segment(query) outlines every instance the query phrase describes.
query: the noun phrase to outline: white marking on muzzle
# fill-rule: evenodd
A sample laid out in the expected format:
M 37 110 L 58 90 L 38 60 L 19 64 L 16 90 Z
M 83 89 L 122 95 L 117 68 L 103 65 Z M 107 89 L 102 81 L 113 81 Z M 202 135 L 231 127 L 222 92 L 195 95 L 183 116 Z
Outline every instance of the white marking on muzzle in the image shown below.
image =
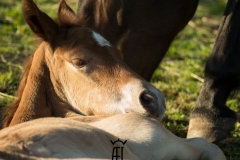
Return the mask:
M 99 34 L 93 31 L 93 37 L 100 46 L 107 46 L 111 47 L 110 43 L 103 37 Z
M 112 111 L 112 113 L 116 114 L 119 113 L 125 113 L 129 112 L 142 113 L 142 114 L 146 112 L 146 111 L 142 106 L 140 103 L 139 98 L 139 97 L 141 90 L 143 90 L 141 85 L 138 85 L 138 82 L 135 82 L 134 80 L 134 82 L 123 85 L 119 93 L 121 94 L 116 94 L 117 97 L 112 98 L 113 101 L 105 107 Z

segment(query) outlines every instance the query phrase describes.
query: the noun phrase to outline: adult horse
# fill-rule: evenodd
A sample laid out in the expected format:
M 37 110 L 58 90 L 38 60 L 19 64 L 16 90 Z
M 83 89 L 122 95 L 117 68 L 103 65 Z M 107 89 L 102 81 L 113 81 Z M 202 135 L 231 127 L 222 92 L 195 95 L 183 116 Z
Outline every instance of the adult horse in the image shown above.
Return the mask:
M 78 14 L 87 26 L 94 29 L 98 32 L 120 50 L 123 55 L 123 59 L 127 64 L 131 68 L 149 82 L 152 75 L 164 56 L 172 41 L 177 34 L 179 32 L 186 26 L 188 22 L 193 16 L 196 10 L 199 0 L 140 0 L 79 0 L 78 7 Z
M 225 157 L 222 152 L 217 146 L 202 139 L 187 139 L 178 138 L 170 132 L 163 128 L 157 119 L 161 119 L 165 111 L 163 98 L 160 92 L 139 77 L 124 64 L 116 50 L 101 36 L 89 28 L 78 25 L 80 20 L 66 4 L 65 1 L 61 0 L 58 13 L 59 25 L 50 18 L 44 13 L 40 11 L 32 0 L 23 0 L 23 13 L 26 20 L 32 30 L 36 35 L 44 40 L 34 54 L 27 68 L 19 89 L 19 98 L 14 105 L 9 108 L 13 116 L 8 115 L 5 126 L 10 126 L 0 131 L 0 158 L 7 159 L 72 158 L 112 158 L 113 147 L 110 140 L 114 141 L 118 138 L 125 140 L 124 157 L 132 159 L 200 159 L 224 160 Z M 87 114 L 105 115 L 101 117 L 89 116 L 81 116 L 80 114 Z M 40 118 L 38 117 L 64 117 L 66 118 Z M 139 95 L 135 91 L 141 91 Z M 95 95 L 100 92 L 103 95 Z M 113 114 L 118 114 L 113 116 L 106 117 Z M 124 113 L 126 112 L 136 112 L 134 113 Z M 120 147 L 119 144 L 114 147 Z M 120 157 L 117 153 L 116 157 Z M 151 116 L 151 118 L 145 116 Z

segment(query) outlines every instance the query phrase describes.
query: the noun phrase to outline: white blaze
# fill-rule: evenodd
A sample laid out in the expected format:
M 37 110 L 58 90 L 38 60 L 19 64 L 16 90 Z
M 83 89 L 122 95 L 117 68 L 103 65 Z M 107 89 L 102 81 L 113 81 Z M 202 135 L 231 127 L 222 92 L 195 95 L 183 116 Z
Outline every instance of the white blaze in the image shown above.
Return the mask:
M 100 46 L 109 46 L 110 47 L 111 46 L 109 42 L 103 37 L 99 34 L 93 31 L 93 37 Z

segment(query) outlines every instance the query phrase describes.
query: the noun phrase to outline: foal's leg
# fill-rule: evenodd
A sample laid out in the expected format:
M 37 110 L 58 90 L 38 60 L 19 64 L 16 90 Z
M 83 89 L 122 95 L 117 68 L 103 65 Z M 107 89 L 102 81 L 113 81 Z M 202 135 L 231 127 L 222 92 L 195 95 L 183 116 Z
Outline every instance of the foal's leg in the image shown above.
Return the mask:
M 191 114 L 190 124 L 188 134 L 188 138 L 195 137 L 203 137 L 212 142 L 221 140 L 227 137 L 232 130 L 234 129 L 237 118 L 235 112 L 230 109 L 226 106 L 226 102 L 231 92 L 237 89 L 240 85 L 240 20 L 240 1 L 229 0 L 220 26 L 218 35 L 216 39 L 215 45 L 213 49 L 209 59 L 206 65 L 205 72 L 205 80 L 195 108 Z
M 181 160 L 191 160 L 200 159 L 205 160 L 209 159 L 214 160 L 224 160 L 225 157 L 220 149 L 215 145 L 208 142 L 203 139 L 199 138 L 191 139 L 187 139 L 179 138 L 163 127 L 160 123 L 155 120 L 135 114 L 129 114 L 116 115 L 102 120 L 97 122 L 90 123 L 90 124 L 111 134 L 117 137 L 123 141 L 127 140 L 126 145 L 130 150 L 133 154 L 142 159 L 153 159 L 151 160 L 160 159 L 167 159 L 171 160 L 176 159 Z

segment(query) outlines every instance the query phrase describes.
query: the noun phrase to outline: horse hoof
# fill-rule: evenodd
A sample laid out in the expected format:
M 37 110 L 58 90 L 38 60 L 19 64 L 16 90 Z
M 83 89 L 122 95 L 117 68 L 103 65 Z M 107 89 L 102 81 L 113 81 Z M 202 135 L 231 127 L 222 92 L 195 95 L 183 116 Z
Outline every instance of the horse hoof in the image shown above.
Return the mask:
M 235 120 L 231 118 L 222 118 L 218 117 L 218 118 L 214 120 L 205 118 L 206 117 L 196 117 L 190 119 L 189 126 L 188 130 L 187 137 L 188 138 L 200 137 L 205 139 L 210 142 L 214 142 L 215 143 L 220 141 L 226 138 L 230 135 L 230 132 L 234 130 L 235 126 L 236 120 Z

